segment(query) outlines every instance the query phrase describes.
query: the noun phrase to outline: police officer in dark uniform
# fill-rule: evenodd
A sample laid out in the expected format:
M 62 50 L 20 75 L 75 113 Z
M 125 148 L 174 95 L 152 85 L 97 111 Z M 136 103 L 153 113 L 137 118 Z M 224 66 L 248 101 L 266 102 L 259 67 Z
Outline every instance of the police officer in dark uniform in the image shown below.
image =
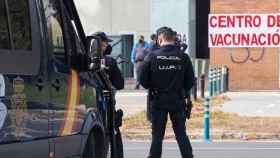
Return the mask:
M 103 62 L 106 62 L 102 64 L 104 64 L 106 72 L 107 73 L 112 84 L 117 90 L 120 90 L 124 88 L 124 79 L 121 73 L 119 67 L 118 69 L 117 61 L 113 58 L 108 55 L 110 55 L 112 51 L 112 46 L 108 43 L 111 42 L 112 42 L 112 40 L 108 38 L 106 34 L 103 32 L 97 32 L 93 35 L 99 37 L 101 41 L 101 50 L 103 54 L 104 58 Z
M 104 59 L 102 61 L 103 68 L 104 68 L 109 78 L 109 79 L 116 90 L 120 90 L 124 88 L 124 79 L 119 68 L 118 69 L 117 61 L 113 58 L 108 55 L 110 55 L 112 51 L 112 46 L 108 43 L 111 42 L 112 42 L 112 40 L 108 38 L 106 34 L 103 32 L 98 32 L 93 35 L 97 37 L 101 40 L 101 50 L 103 54 Z M 118 158 L 122 158 L 124 157 L 123 148 L 122 138 L 121 133 L 119 128 L 122 124 L 123 111 L 121 110 L 119 110 L 115 112 L 115 131 L 117 147 L 117 156 Z M 114 104 L 116 103 L 114 100 Z
M 168 114 L 169 114 L 180 150 L 183 158 L 193 158 L 192 149 L 189 139 L 186 133 L 186 127 L 185 123 L 186 119 L 185 100 L 186 94 L 192 87 L 194 83 L 194 74 L 192 64 L 188 55 L 184 53 L 175 45 L 176 33 L 171 28 L 163 27 L 157 31 L 159 48 L 148 55 L 145 59 L 140 71 L 140 82 L 143 87 L 151 91 L 150 103 L 152 107 L 151 108 L 152 136 L 152 141 L 149 158 L 160 158 L 162 153 L 162 144 L 165 132 Z

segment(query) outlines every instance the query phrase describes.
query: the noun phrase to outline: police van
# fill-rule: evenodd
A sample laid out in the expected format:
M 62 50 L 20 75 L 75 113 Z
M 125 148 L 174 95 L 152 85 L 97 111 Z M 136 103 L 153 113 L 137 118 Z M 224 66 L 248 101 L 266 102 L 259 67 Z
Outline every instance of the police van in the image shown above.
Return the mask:
M 114 123 L 114 107 L 110 105 L 112 98 L 111 87 L 105 74 L 100 68 L 101 59 L 100 50 L 100 41 L 94 37 L 86 37 L 73 1 L 74 0 L 0 0 L 0 158 L 67 158 L 101 158 L 106 157 L 106 152 L 108 149 L 108 143 L 111 139 L 111 149 L 114 153 Z

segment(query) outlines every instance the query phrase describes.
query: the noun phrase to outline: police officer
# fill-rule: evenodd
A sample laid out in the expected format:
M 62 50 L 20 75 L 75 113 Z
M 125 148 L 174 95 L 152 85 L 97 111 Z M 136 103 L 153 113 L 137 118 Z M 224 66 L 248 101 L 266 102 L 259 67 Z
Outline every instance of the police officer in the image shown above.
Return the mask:
M 103 32 L 97 32 L 93 35 L 99 37 L 101 40 L 101 50 L 103 54 L 104 58 L 104 62 L 106 73 L 107 73 L 112 84 L 117 90 L 120 90 L 124 88 L 124 79 L 122 75 L 115 59 L 109 56 L 110 55 L 112 51 L 112 46 L 108 43 L 111 42 L 112 42 L 112 40 L 108 38 L 106 34 Z
M 104 58 L 103 63 L 105 67 L 105 70 L 109 78 L 109 79 L 116 90 L 120 90 L 124 88 L 124 79 L 119 68 L 118 69 L 117 61 L 113 58 L 108 55 L 110 55 L 112 51 L 112 46 L 108 43 L 111 42 L 112 42 L 112 40 L 108 38 L 106 34 L 103 32 L 98 32 L 93 35 L 98 37 L 101 41 L 101 50 L 103 54 Z M 117 156 L 118 158 L 122 158 L 124 157 L 123 148 L 122 138 L 121 133 L 119 128 L 122 124 L 123 111 L 121 110 L 119 110 L 115 112 L 115 132 L 117 152 Z M 114 104 L 116 103 L 114 98 Z
M 192 87 L 194 83 L 194 74 L 192 64 L 187 54 L 181 52 L 179 48 L 175 44 L 176 33 L 170 28 L 166 27 L 163 27 L 157 30 L 159 48 L 148 55 L 145 59 L 140 71 L 140 82 L 143 87 L 150 90 L 152 94 L 150 98 L 151 107 L 152 137 L 152 141 L 149 158 L 160 158 L 162 154 L 162 144 L 165 132 L 168 114 L 169 114 L 180 150 L 183 158 L 193 158 L 191 145 L 188 137 L 186 133 L 185 118 L 185 92 L 188 92 Z

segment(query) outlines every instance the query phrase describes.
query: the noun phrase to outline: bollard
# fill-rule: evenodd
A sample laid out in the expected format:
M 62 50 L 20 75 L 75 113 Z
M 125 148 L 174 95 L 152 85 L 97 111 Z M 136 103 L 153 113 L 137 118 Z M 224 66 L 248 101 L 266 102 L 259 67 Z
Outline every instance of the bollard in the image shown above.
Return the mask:
M 217 75 L 218 73 L 217 78 L 217 94 L 221 94 L 221 82 L 222 76 L 221 78 L 222 71 L 221 73 L 221 68 L 218 68 L 217 71 Z
M 201 75 L 200 80 L 200 86 L 201 90 L 200 88 L 201 92 L 201 96 L 200 94 L 201 98 L 204 98 L 205 96 L 205 75 Z
M 209 101 L 209 97 L 206 97 L 205 100 L 204 119 L 204 140 L 207 142 L 211 141 L 210 140 L 210 110 Z
M 217 92 L 217 68 L 214 68 L 213 77 L 213 95 L 216 96 Z
M 208 78 L 209 82 L 209 86 L 208 84 L 209 92 L 209 96 L 212 97 L 213 95 L 213 69 L 210 69 L 209 72 L 208 76 L 209 80 Z
M 229 89 L 229 70 L 226 66 L 225 69 L 226 73 L 225 78 L 225 83 L 226 87 L 225 85 L 225 91 L 228 91 Z
M 192 90 L 194 99 L 196 102 L 197 98 L 197 87 L 198 85 L 197 78 L 195 78 L 195 82 L 194 86 Z
M 223 93 L 226 92 L 226 71 L 227 71 L 225 66 L 223 67 L 222 68 L 222 91 Z

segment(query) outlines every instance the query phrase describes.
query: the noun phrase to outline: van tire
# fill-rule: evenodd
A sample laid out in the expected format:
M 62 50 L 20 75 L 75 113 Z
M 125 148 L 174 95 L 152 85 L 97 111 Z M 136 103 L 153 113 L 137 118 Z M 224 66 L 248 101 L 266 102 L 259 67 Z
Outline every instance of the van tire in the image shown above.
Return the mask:
M 95 138 L 94 136 L 92 131 L 88 138 L 85 148 L 83 155 L 83 158 L 97 158 L 96 155 L 96 150 L 95 152 L 96 148 L 96 143 Z
M 84 158 L 105 158 L 105 151 L 104 140 L 101 140 L 100 136 L 97 134 L 98 135 L 94 135 L 98 132 L 97 131 L 93 131 L 89 136 L 84 150 L 83 157 Z M 98 143 L 98 147 L 97 145 Z

